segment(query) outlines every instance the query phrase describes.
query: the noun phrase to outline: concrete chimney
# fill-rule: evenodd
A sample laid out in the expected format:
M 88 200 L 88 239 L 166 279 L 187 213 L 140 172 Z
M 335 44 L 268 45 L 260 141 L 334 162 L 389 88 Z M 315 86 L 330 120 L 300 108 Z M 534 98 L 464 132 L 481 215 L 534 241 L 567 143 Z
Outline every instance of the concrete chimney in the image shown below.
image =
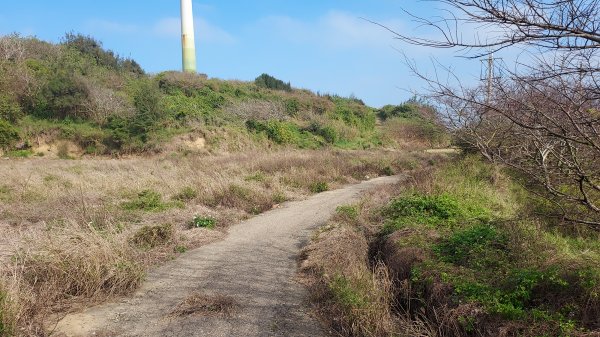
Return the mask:
M 197 69 L 196 58 L 195 41 L 194 22 L 192 4 L 192 0 L 181 0 L 181 15 L 182 39 L 183 72 L 195 73 Z

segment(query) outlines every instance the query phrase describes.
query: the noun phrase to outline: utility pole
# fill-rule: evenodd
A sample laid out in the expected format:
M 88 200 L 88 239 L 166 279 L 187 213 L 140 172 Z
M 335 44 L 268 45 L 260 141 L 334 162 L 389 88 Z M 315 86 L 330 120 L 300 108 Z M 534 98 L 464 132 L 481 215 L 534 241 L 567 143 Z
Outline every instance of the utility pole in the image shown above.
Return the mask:
M 488 65 L 487 86 L 487 90 L 486 103 L 489 104 L 492 92 L 492 86 L 494 74 L 494 67 L 493 69 L 494 64 L 494 60 L 493 53 L 490 53 L 489 57 L 488 58 Z
M 495 69 L 496 65 L 496 61 L 502 59 L 495 58 L 493 53 L 490 53 L 487 59 L 481 59 L 482 65 L 482 69 L 481 73 L 480 80 L 486 80 L 486 104 L 489 104 L 491 99 L 493 88 L 493 82 L 495 79 L 500 77 L 500 73 L 497 75 Z
M 193 13 L 192 0 L 181 0 L 181 18 L 182 40 L 182 48 L 183 70 L 184 72 L 195 73 L 197 69 L 195 43 L 194 20 Z

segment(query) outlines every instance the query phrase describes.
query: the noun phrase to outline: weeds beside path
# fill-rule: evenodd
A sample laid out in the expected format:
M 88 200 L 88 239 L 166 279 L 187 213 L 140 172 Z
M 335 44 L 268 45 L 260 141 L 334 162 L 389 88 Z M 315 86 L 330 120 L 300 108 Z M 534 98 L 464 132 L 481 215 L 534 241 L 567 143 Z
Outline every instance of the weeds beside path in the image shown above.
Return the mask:
M 226 336 L 319 336 L 324 334 L 317 320 L 311 316 L 306 291 L 296 280 L 297 260 L 301 247 L 308 239 L 312 230 L 326 222 L 339 205 L 356 201 L 362 192 L 378 186 L 390 184 L 400 180 L 398 176 L 379 178 L 341 189 L 320 194 L 303 201 L 293 202 L 232 227 L 228 236 L 223 240 L 190 252 L 150 274 L 148 280 L 131 299 L 90 309 L 80 314 L 68 316 L 59 323 L 57 330 L 65 336 L 88 336 L 94 334 L 117 336 L 189 336 L 193 335 Z M 187 303 L 193 310 L 183 310 L 186 315 L 170 315 Z M 193 301 L 202 303 L 194 307 Z M 215 301 L 213 306 L 206 299 Z

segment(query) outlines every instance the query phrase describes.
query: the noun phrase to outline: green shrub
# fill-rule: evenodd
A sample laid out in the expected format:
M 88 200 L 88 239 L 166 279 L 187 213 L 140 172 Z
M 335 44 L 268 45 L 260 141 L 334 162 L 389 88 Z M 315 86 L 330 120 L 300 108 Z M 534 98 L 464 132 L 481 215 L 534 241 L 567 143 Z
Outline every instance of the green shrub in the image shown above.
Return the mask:
M 133 82 L 130 90 L 132 91 L 133 102 L 137 112 L 130 122 L 129 130 L 132 136 L 137 137 L 145 143 L 148 139 L 148 134 L 161 118 L 161 114 L 160 103 L 162 95 L 158 86 L 157 83 L 150 79 L 144 79 Z
M 84 83 L 71 71 L 59 65 L 55 65 L 45 83 L 33 97 L 29 108 L 33 115 L 41 118 L 50 119 L 79 118 L 83 117 L 82 115 L 83 107 L 88 99 L 88 91 Z
M 278 144 L 285 144 L 294 145 L 300 148 L 306 148 L 315 149 L 321 147 L 322 145 L 315 137 L 313 134 L 307 131 L 302 131 L 295 123 L 290 122 L 271 120 L 264 122 L 253 120 L 248 120 L 246 123 L 246 127 L 253 132 L 266 134 L 267 138 Z
M 215 228 L 217 223 L 216 219 L 215 219 L 211 217 L 205 217 L 196 215 L 193 219 L 191 225 L 192 228 L 202 228 L 213 229 Z
M 293 91 L 290 82 L 286 83 L 274 77 L 267 74 L 263 74 L 255 79 L 255 84 L 259 87 L 277 90 L 288 91 Z
M 132 211 L 137 210 L 151 212 L 160 212 L 168 209 L 174 207 L 182 207 L 183 205 L 179 202 L 167 203 L 163 202 L 161 194 L 157 192 L 150 190 L 144 190 L 138 194 L 135 198 L 129 201 L 125 202 L 121 205 L 123 209 Z
M 180 254 L 185 254 L 183 253 L 187 252 L 188 248 L 186 246 L 178 245 L 174 248 L 174 252 Z
M 475 200 L 470 200 L 474 196 L 464 197 L 454 191 L 451 193 L 444 193 L 432 195 L 426 195 L 418 193 L 409 194 L 395 199 L 391 202 L 383 209 L 383 213 L 388 219 L 385 225 L 385 231 L 390 232 L 409 226 L 419 226 L 423 225 L 434 228 L 453 228 L 458 225 L 465 227 L 471 224 L 487 223 L 491 218 L 491 210 L 477 204 Z
M 381 171 L 382 174 L 386 176 L 393 176 L 395 174 L 394 169 L 390 166 L 385 166 Z
M 396 105 L 387 105 L 377 111 L 378 117 L 384 120 L 389 119 L 394 117 L 398 117 L 408 119 L 422 118 L 419 113 L 419 109 L 417 105 L 412 103 L 405 103 L 400 105 L 394 106 Z
M 207 76 L 203 74 L 198 74 L 183 72 L 168 71 L 158 74 L 157 79 L 161 90 L 170 95 L 176 95 L 180 92 L 185 94 L 187 96 L 192 96 L 205 86 L 207 81 Z
M 291 116 L 296 116 L 300 110 L 300 102 L 295 98 L 293 98 L 285 101 L 285 105 L 287 114 Z
M 347 125 L 354 127 L 362 131 L 370 131 L 375 128 L 376 120 L 376 115 L 372 109 L 357 103 L 351 99 L 347 99 L 336 97 L 333 100 L 335 104 L 335 108 L 333 112 L 331 112 L 331 117 L 334 119 L 343 121 Z
M 279 204 L 288 201 L 288 197 L 282 192 L 275 192 L 272 197 L 272 201 L 277 204 Z
M 384 209 L 384 213 L 388 220 L 386 226 L 388 231 L 391 231 L 412 225 L 425 225 L 433 227 L 455 224 L 462 216 L 460 206 L 458 200 L 450 195 L 444 194 L 435 196 L 431 196 L 419 194 L 414 194 L 395 199 Z
M 483 304 L 490 313 L 499 315 L 507 319 L 515 320 L 524 319 L 529 315 L 539 316 L 543 314 L 549 318 L 559 320 L 564 319 L 560 313 L 552 313 L 546 310 L 540 301 L 549 296 L 564 297 L 559 294 L 568 290 L 569 283 L 560 276 L 556 270 L 522 269 L 513 269 L 508 271 L 506 277 L 501 279 L 478 281 L 455 275 L 446 275 L 446 280 L 452 284 L 455 295 L 473 302 Z M 537 300 L 534 296 L 541 296 Z
M 0 92 L 0 121 L 5 120 L 14 123 L 23 116 L 23 112 L 21 106 L 13 98 L 6 94 Z
M 448 238 L 433 247 L 434 251 L 443 262 L 451 263 L 476 269 L 490 268 L 496 263 L 501 263 L 502 258 L 506 253 L 508 240 L 506 236 L 491 225 L 487 224 L 477 224 L 475 226 L 455 232 Z
M 261 122 L 253 120 L 246 121 L 247 128 L 252 131 L 259 132 L 265 132 L 269 139 L 279 144 L 298 144 L 300 137 L 300 129 L 293 123 L 271 120 L 265 122 Z
M 0 119 L 0 148 L 6 149 L 12 147 L 20 138 L 17 129 L 8 122 Z
M 328 186 L 327 182 L 316 182 L 312 184 L 311 183 L 310 190 L 313 193 L 319 193 L 324 192 L 329 190 L 329 186 Z
M 337 142 L 340 138 L 338 131 L 334 128 L 330 126 L 323 126 L 318 123 L 313 122 L 307 130 L 316 135 L 321 136 L 328 143 L 333 144 Z
M 115 70 L 129 72 L 138 75 L 143 75 L 144 72 L 140 65 L 134 60 L 127 58 L 122 58 L 110 50 L 105 50 L 102 46 L 101 42 L 89 36 L 73 33 L 67 33 L 63 39 L 62 44 L 91 58 L 97 65 L 114 69 Z

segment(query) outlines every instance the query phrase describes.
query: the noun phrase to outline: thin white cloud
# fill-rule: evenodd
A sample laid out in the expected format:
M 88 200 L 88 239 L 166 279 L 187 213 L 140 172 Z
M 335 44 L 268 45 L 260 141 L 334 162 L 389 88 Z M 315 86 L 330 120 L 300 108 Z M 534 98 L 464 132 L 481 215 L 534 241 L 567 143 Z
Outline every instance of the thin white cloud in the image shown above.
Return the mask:
M 303 21 L 287 16 L 272 16 L 264 18 L 258 23 L 261 30 L 267 30 L 278 37 L 282 38 L 294 43 L 308 43 L 312 44 L 316 43 L 326 47 L 335 48 L 388 47 L 393 43 L 392 35 L 384 29 L 365 20 L 356 15 L 344 12 L 336 11 L 332 11 L 314 21 Z M 379 23 L 393 29 L 401 29 L 404 25 L 401 20 L 386 20 Z
M 214 25 L 202 18 L 196 17 L 195 22 L 196 39 L 201 42 L 219 44 L 232 44 L 236 42 L 236 40 L 230 33 L 219 27 Z M 162 19 L 154 25 L 154 29 L 153 30 L 156 35 L 166 38 L 179 38 L 181 33 L 180 19 L 172 17 Z

